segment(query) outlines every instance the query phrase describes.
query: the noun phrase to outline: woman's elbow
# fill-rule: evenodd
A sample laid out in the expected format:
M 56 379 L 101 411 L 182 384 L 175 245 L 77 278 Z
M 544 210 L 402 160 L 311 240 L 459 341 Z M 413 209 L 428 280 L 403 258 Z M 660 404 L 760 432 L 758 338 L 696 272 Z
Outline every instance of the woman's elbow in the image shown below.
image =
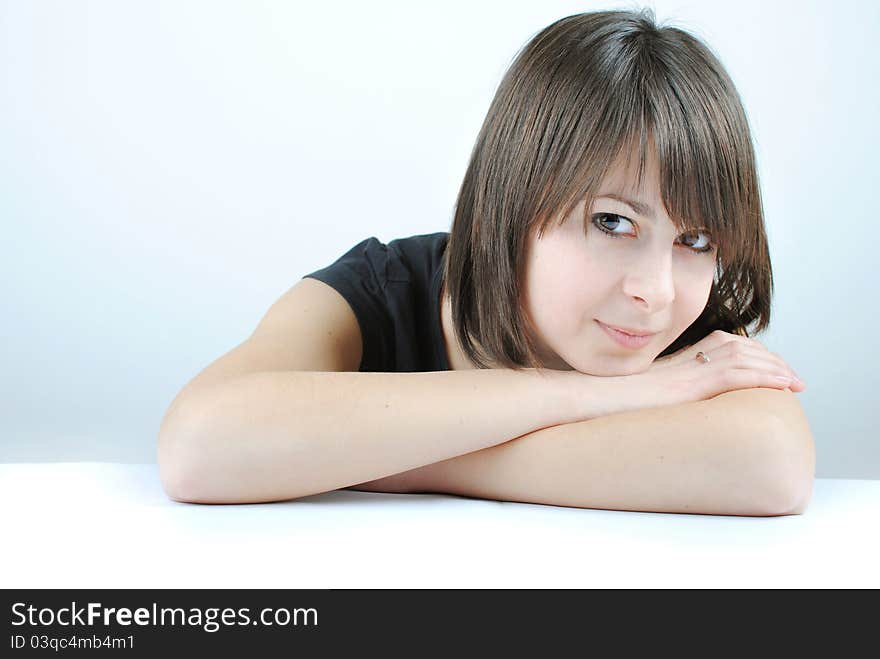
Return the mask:
M 815 448 L 813 436 L 808 426 L 793 427 L 782 419 L 774 416 L 774 422 L 770 423 L 764 436 L 759 440 L 758 457 L 760 478 L 764 479 L 768 515 L 793 515 L 802 514 L 808 506 L 812 496 L 815 473 Z
M 193 489 L 191 485 L 191 477 L 178 457 L 173 455 L 160 442 L 160 446 L 157 463 L 160 483 L 167 497 L 173 501 L 185 503 L 198 503 L 197 497 L 193 496 Z
M 157 464 L 160 483 L 166 495 L 171 500 L 184 503 L 201 503 L 197 490 L 196 470 L 192 466 L 195 462 L 191 455 L 199 453 L 192 448 L 198 432 L 194 417 L 178 414 L 171 420 L 166 416 L 159 431 L 157 449 Z

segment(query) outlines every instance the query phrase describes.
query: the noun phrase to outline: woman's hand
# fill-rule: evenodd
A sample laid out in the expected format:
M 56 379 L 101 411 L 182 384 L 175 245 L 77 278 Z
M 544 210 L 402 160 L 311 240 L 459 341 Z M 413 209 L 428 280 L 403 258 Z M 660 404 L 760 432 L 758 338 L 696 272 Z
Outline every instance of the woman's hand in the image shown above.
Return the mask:
M 791 367 L 778 354 L 770 352 L 760 341 L 738 335 L 716 330 L 694 345 L 656 360 L 646 372 L 638 375 L 647 375 L 645 382 L 669 387 L 675 402 L 685 402 L 708 399 L 728 391 L 759 387 L 783 389 L 788 388 L 796 392 L 804 391 L 806 387 Z M 708 364 L 696 359 L 697 352 L 703 352 L 709 359 Z
M 595 416 L 709 399 L 728 391 L 758 387 L 786 389 L 801 393 L 806 386 L 778 354 L 771 352 L 757 340 L 717 330 L 694 345 L 656 360 L 647 371 L 626 376 L 595 377 L 596 387 L 591 393 L 590 412 Z M 696 359 L 697 352 L 703 352 L 709 359 L 708 364 Z

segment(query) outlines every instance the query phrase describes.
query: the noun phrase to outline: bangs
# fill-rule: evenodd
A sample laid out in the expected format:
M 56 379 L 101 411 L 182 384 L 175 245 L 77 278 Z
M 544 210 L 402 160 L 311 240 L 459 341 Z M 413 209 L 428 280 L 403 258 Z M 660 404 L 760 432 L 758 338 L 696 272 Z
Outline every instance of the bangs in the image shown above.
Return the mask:
M 743 192 L 750 188 L 743 183 L 744 173 L 753 171 L 751 144 L 742 144 L 740 131 L 733 130 L 731 126 L 743 126 L 746 117 L 733 117 L 735 109 L 721 100 L 729 97 L 729 90 L 721 90 L 715 76 L 707 76 L 705 67 L 695 67 L 692 60 L 684 60 L 646 79 L 641 124 L 648 126 L 649 136 L 640 130 L 639 165 L 639 181 L 644 165 L 649 138 L 657 154 L 660 177 L 660 195 L 671 219 L 680 232 L 706 229 L 720 249 L 724 248 L 727 257 L 738 258 L 748 234 L 741 230 L 751 223 L 743 221 L 753 201 Z M 716 99 L 708 104 L 706 98 Z
M 571 85 L 568 96 L 584 103 L 576 112 L 593 120 L 577 122 L 561 115 L 556 118 L 561 124 L 575 125 L 571 152 L 578 161 L 572 168 L 559 162 L 553 177 L 560 184 L 560 220 L 568 215 L 582 199 L 587 201 L 583 213 L 588 214 L 605 173 L 621 162 L 626 172 L 636 171 L 627 181 L 629 194 L 640 188 L 647 159 L 656 156 L 659 173 L 660 195 L 669 217 L 679 232 L 707 231 L 719 249 L 719 260 L 739 260 L 749 248 L 749 228 L 757 217 L 755 207 L 760 204 L 752 178 L 755 167 L 748 126 L 732 82 L 720 68 L 713 66 L 714 56 L 703 46 L 674 28 L 667 28 L 662 35 L 650 36 L 650 43 L 607 43 L 604 47 L 614 50 L 614 56 L 596 53 L 594 70 L 572 68 L 566 84 Z M 616 68 L 605 70 L 603 64 L 612 62 Z M 547 212 L 552 205 L 550 199 L 541 210 Z M 633 50 L 622 58 L 620 50 Z M 540 231 L 548 222 L 546 213 Z M 631 169 L 634 156 L 638 167 Z

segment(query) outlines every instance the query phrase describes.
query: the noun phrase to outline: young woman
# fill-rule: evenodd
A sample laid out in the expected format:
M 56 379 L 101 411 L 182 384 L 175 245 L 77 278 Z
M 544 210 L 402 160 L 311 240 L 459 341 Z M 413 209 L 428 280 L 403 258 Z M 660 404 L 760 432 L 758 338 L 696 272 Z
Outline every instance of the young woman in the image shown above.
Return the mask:
M 474 148 L 458 198 L 451 232 L 401 238 L 385 245 L 372 236 L 325 268 L 304 277 L 271 307 L 251 337 L 208 367 L 182 389 L 164 417 L 159 436 L 159 465 L 164 488 L 177 501 L 239 503 L 289 499 L 342 488 L 392 492 L 439 492 L 495 499 L 608 509 L 746 515 L 800 514 L 811 496 L 815 459 L 811 430 L 793 393 L 805 388 L 786 362 L 749 336 L 768 327 L 771 303 L 772 275 L 750 131 L 738 94 L 721 64 L 705 45 L 681 29 L 657 26 L 650 10 L 582 13 L 564 18 L 541 30 L 520 53 L 500 84 Z

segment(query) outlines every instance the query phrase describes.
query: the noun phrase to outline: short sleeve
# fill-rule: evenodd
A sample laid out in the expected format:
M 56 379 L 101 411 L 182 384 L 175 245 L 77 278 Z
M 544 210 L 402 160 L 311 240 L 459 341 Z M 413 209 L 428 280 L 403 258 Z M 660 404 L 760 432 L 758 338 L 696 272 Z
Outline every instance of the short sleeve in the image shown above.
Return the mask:
M 393 352 L 394 329 L 385 297 L 387 281 L 388 247 L 375 237 L 370 237 L 354 246 L 330 265 L 303 276 L 321 281 L 331 286 L 343 296 L 351 307 L 359 323 L 363 342 L 363 352 L 359 371 L 383 372 L 389 370 L 387 365 Z

